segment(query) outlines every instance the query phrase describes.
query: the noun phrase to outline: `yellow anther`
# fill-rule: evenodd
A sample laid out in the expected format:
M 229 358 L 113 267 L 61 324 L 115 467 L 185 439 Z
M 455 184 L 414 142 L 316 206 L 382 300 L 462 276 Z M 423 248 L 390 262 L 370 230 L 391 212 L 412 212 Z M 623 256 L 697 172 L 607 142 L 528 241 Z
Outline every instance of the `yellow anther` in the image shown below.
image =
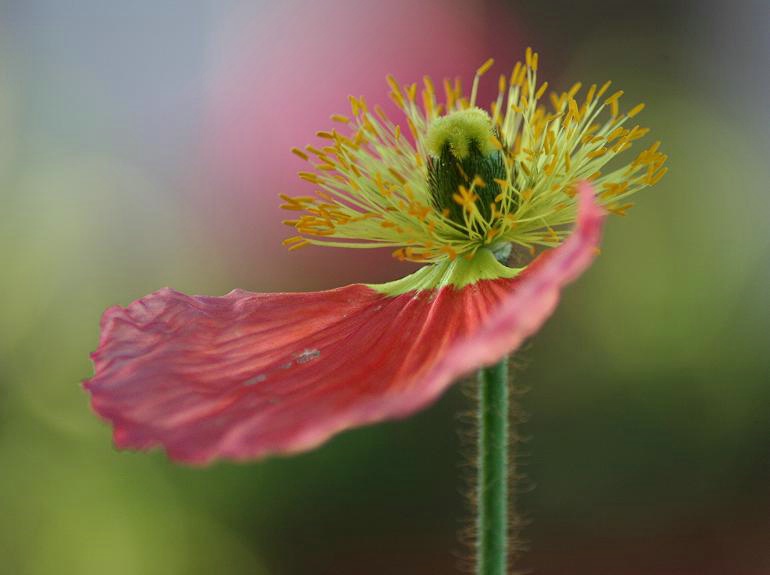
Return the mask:
M 612 148 L 613 153 L 617 154 L 622 152 L 632 147 L 632 143 L 627 141 L 621 140 Z
M 403 248 L 398 248 L 392 252 L 392 256 L 395 258 L 400 261 L 406 261 L 405 249 Z
M 618 90 L 605 100 L 605 104 L 612 104 L 612 103 L 617 101 L 622 95 L 623 97 L 624 91 L 622 90 Z
M 596 84 L 592 84 L 589 89 L 586 96 L 586 100 L 585 101 L 586 105 L 590 105 L 592 103 L 597 90 L 597 86 Z
M 640 103 L 629 111 L 626 115 L 630 118 L 633 118 L 645 108 L 645 104 L 644 103 Z
M 288 251 L 293 251 L 301 248 L 310 244 L 310 242 L 303 238 L 299 238 L 302 240 L 300 241 L 287 246 L 288 247 Z
M 296 147 L 292 147 L 291 152 L 300 158 L 306 161 L 309 159 L 309 156 L 300 149 Z
M 343 115 L 339 114 L 334 114 L 331 116 L 331 120 L 335 121 L 340 123 L 347 124 L 351 121 L 350 120 L 349 118 Z
M 429 94 L 434 95 L 435 95 L 435 87 L 432 78 L 429 76 L 425 75 L 424 77 L 423 75 L 423 82 L 425 89 Z
M 300 178 L 304 180 L 315 184 L 319 184 L 320 180 L 318 176 L 314 173 L 310 172 L 299 172 L 298 174 Z
M 626 137 L 627 140 L 632 141 L 637 140 L 645 136 L 649 132 L 649 128 L 640 128 L 639 126 L 635 126 L 631 131 Z
M 400 108 L 404 108 L 404 98 L 401 89 L 399 85 L 392 75 L 387 75 L 386 80 L 392 91 L 391 93 L 394 101 Z
M 573 99 L 568 97 L 569 111 L 565 120 L 565 125 L 569 125 L 573 121 L 578 122 L 580 119 L 580 112 L 577 105 L 576 101 Z
M 527 74 L 528 68 L 525 66 L 521 66 L 518 71 L 518 76 L 515 84 L 521 87 L 526 86 Z
M 359 115 L 358 114 L 360 109 L 359 104 L 357 100 L 354 96 L 350 95 L 348 98 L 351 106 L 352 114 L 355 116 Z
M 604 200 L 609 199 L 613 197 L 618 196 L 625 192 L 628 186 L 628 182 L 624 182 L 620 184 L 614 183 L 606 183 L 602 185 L 603 191 L 599 195 L 600 198 Z
M 360 96 L 358 100 L 359 107 L 360 111 L 364 114 L 368 113 L 368 109 L 365 98 L 364 96 Z
M 609 212 L 616 215 L 621 216 L 625 216 L 629 210 L 633 207 L 633 203 L 627 203 L 622 205 L 616 205 L 606 206 L 605 209 Z
M 555 111 L 560 111 L 562 107 L 564 99 L 564 95 L 560 96 L 554 92 L 550 92 L 549 96 L 551 103 Z
M 424 204 L 417 202 L 411 202 L 409 205 L 409 214 L 414 216 L 421 220 L 421 221 L 425 221 L 431 212 L 433 208 Z
M 582 87 L 582 83 L 581 82 L 577 82 L 568 90 L 567 95 L 568 98 L 574 98 L 577 93 L 579 92 Z
M 622 136 L 628 132 L 624 128 L 619 126 L 612 131 L 608 136 L 607 134 L 606 141 L 609 143 Z
M 443 245 L 440 249 L 442 252 L 446 253 L 450 260 L 453 260 L 457 258 L 457 252 L 451 246 L 447 245 Z
M 452 196 L 453 200 L 465 210 L 469 212 L 475 208 L 475 203 L 478 199 L 478 196 L 472 191 L 461 185 L 459 188 L 457 193 Z
M 501 74 L 499 77 L 498 82 L 498 91 L 500 94 L 504 93 L 507 87 L 507 79 L 505 75 Z
M 493 58 L 489 58 L 477 69 L 476 74 L 476 75 L 480 77 L 484 75 L 493 65 L 494 64 L 494 60 Z
M 407 98 L 410 103 L 414 103 L 416 96 L 417 87 L 416 83 L 412 83 L 407 89 L 406 94 L 407 92 Z
M 606 81 L 601 87 L 597 93 L 596 96 L 597 99 L 602 97 L 604 93 L 608 90 L 612 83 L 611 81 Z
M 663 167 L 655 174 L 652 177 L 648 178 L 646 183 L 649 185 L 654 185 L 659 182 L 659 181 L 668 171 L 668 167 Z
M 520 62 L 516 62 L 510 77 L 510 81 L 509 83 L 511 87 L 518 85 L 518 80 L 519 72 L 521 68 L 521 64 Z

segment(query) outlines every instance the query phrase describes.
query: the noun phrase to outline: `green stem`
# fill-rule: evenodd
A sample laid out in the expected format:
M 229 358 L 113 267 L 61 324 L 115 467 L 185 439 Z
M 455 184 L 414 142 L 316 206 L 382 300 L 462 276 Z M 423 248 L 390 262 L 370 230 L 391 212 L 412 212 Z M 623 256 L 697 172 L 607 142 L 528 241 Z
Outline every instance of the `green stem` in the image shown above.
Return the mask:
M 497 364 L 480 370 L 478 379 L 479 383 L 478 421 L 479 425 L 477 484 L 478 509 L 477 524 L 477 558 L 476 575 L 506 575 L 508 564 L 508 517 L 509 503 L 508 499 L 509 435 L 509 410 L 508 361 L 506 357 Z

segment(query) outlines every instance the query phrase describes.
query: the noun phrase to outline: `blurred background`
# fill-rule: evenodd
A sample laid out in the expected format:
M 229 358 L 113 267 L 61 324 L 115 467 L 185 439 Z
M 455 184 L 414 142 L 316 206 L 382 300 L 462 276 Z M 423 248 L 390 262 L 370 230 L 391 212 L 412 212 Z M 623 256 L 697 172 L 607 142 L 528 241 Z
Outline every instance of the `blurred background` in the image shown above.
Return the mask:
M 519 356 L 524 409 L 532 415 L 523 428 L 527 490 L 520 497 L 531 549 L 520 566 L 544 575 L 767 575 L 770 571 L 770 357 L 768 353 L 770 261 L 770 111 L 770 12 L 763 0 L 677 2 L 389 0 L 266 1 L 206 0 L 112 1 L 2 0 L 0 9 L 0 572 L 12 574 L 437 574 L 452 573 L 465 552 L 456 538 L 464 517 L 456 414 L 468 406 L 457 388 L 417 417 L 344 434 L 318 450 L 298 457 L 196 470 L 170 465 L 162 454 L 118 453 L 112 448 L 109 428 L 92 414 L 79 382 L 92 373 L 88 355 L 96 346 L 101 312 L 167 285 L 191 293 L 220 295 L 236 287 L 257 291 L 324 289 L 355 281 L 374 282 L 398 277 L 410 269 L 385 254 L 309 249 L 286 253 L 277 193 L 308 191 L 295 175 L 301 164 L 289 147 L 309 143 L 334 112 L 345 112 L 348 93 L 386 103 L 386 72 L 410 82 L 426 74 L 466 78 L 491 54 L 504 74 L 529 44 L 541 52 L 542 77 L 558 88 L 610 79 L 626 91 L 627 103 L 648 102 L 642 120 L 663 143 L 671 171 L 656 188 L 639 195 L 629 216 L 609 220 L 602 257 L 568 293 L 556 314 Z

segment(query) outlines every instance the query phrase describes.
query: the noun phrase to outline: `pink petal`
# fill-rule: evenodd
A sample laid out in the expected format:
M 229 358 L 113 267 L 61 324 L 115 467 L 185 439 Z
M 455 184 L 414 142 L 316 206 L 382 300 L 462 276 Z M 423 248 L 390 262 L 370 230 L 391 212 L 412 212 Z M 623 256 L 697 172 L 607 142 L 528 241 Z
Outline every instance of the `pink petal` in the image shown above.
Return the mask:
M 96 374 L 84 384 L 92 395 L 93 409 L 113 424 L 115 444 L 120 448 L 145 449 L 162 444 L 171 459 L 201 465 L 217 458 L 247 460 L 273 453 L 288 453 L 311 449 L 342 430 L 378 421 L 405 416 L 431 403 L 458 377 L 495 362 L 518 347 L 525 338 L 536 332 L 558 304 L 560 288 L 578 276 L 591 262 L 600 238 L 602 213 L 594 203 L 590 186 L 582 185 L 578 226 L 562 246 L 545 253 L 514 279 L 483 280 L 461 289 L 450 287 L 389 297 L 365 285 L 353 285 L 325 292 L 258 294 L 237 290 L 223 297 L 188 296 L 166 288 L 124 307 L 109 308 L 103 316 L 99 349 L 92 355 Z

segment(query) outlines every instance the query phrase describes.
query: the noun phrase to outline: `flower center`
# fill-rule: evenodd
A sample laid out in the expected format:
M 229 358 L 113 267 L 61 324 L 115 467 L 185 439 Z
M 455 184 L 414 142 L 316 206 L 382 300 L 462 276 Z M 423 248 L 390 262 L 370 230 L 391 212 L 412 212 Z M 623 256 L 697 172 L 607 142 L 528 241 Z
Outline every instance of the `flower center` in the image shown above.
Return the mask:
M 376 105 L 371 112 L 364 98 L 350 97 L 352 117 L 335 114 L 331 120 L 349 127 L 347 135 L 335 129 L 316 133 L 325 145 L 292 150 L 312 167 L 298 176 L 317 187 L 311 196 L 283 196 L 283 208 L 300 214 L 283 222 L 295 228 L 298 234 L 283 241 L 291 250 L 311 245 L 352 248 L 391 247 L 397 259 L 434 264 L 474 259 L 482 249 L 501 257 L 513 244 L 534 254 L 539 247 L 557 247 L 566 236 L 576 217 L 575 183 L 589 179 L 596 189 L 598 201 L 610 212 L 622 215 L 631 207 L 627 197 L 658 182 L 667 171 L 659 141 L 624 163 L 613 161 L 649 131 L 630 121 L 645 107 L 641 103 L 622 114 L 618 105 L 622 90 L 605 97 L 611 83 L 590 86 L 584 98 L 575 99 L 583 86 L 578 82 L 565 92 L 547 92 L 548 82 L 537 84 L 538 55 L 527 49 L 525 63 L 516 63 L 510 75 L 499 76 L 497 98 L 491 102 L 488 112 L 476 107 L 479 81 L 492 64 L 491 58 L 477 69 L 469 95 L 464 94 L 459 80 L 443 82 L 445 98 L 441 102 L 432 80 L 425 76 L 420 94 L 417 84 L 402 85 L 389 76 L 390 97 L 405 116 L 409 136 Z
M 500 184 L 506 182 L 506 171 L 502 152 L 499 147 L 491 119 L 486 112 L 477 107 L 453 112 L 445 116 L 435 119 L 428 128 L 425 143 L 428 153 L 428 184 L 434 206 L 447 217 L 462 225 L 465 213 L 474 202 L 483 219 L 490 220 L 493 203 L 501 192 Z

